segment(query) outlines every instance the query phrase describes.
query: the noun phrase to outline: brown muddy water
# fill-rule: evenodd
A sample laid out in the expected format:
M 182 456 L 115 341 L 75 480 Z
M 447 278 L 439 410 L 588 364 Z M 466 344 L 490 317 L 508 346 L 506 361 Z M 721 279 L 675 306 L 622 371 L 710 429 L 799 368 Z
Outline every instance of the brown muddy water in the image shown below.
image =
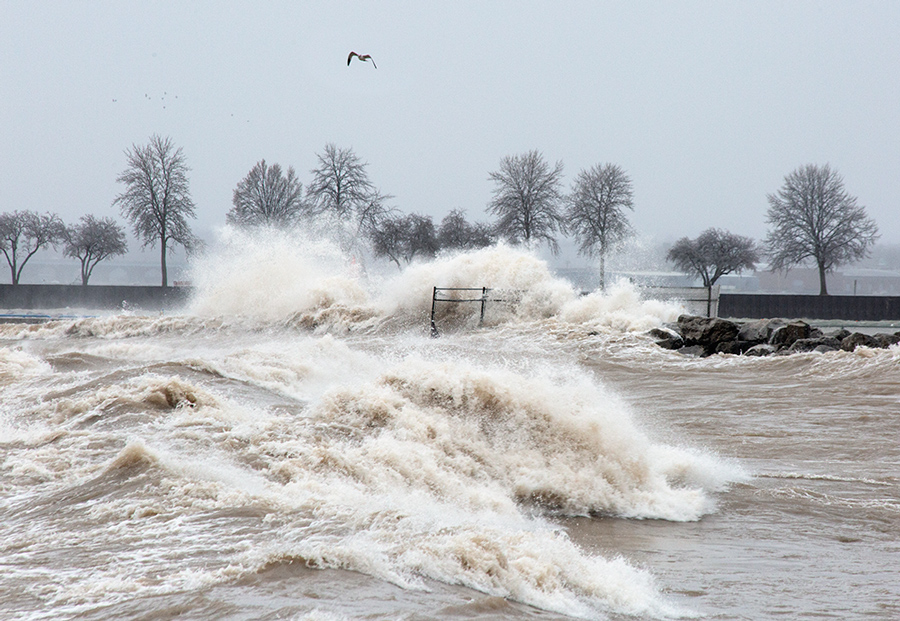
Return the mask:
M 692 359 L 655 347 L 643 332 L 679 313 L 678 307 L 644 300 L 626 287 L 580 299 L 530 257 L 496 249 L 406 270 L 387 303 L 365 292 L 356 275 L 311 266 L 303 289 L 265 287 L 266 304 L 247 308 L 249 277 L 232 284 L 210 276 L 190 311 L 182 315 L 122 314 L 0 327 L 0 617 L 12 619 L 361 619 L 900 618 L 900 348 L 748 359 L 730 356 Z M 441 339 L 427 337 L 428 283 L 461 284 L 446 275 L 535 293 L 513 310 L 496 311 L 481 328 L 462 310 L 445 311 Z

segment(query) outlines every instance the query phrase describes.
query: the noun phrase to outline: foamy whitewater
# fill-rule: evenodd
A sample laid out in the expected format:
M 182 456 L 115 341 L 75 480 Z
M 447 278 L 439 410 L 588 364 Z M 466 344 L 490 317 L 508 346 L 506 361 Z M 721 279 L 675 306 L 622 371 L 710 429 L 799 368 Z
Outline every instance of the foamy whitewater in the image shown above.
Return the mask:
M 900 613 L 893 569 L 899 566 L 898 349 L 749 360 L 720 356 L 696 361 L 656 347 L 644 332 L 678 316 L 679 305 L 643 299 L 630 285 L 582 296 L 529 253 L 501 246 L 395 269 L 343 254 L 330 244 L 270 233 L 261 241 L 230 232 L 192 275 L 197 295 L 184 313 L 124 313 L 31 325 L 0 324 L 0 617 L 17 619 L 104 618 L 300 619 L 629 618 L 804 616 L 892 618 Z M 479 303 L 438 303 L 435 320 L 441 338 L 429 336 L 433 287 L 490 287 L 492 297 L 481 323 Z

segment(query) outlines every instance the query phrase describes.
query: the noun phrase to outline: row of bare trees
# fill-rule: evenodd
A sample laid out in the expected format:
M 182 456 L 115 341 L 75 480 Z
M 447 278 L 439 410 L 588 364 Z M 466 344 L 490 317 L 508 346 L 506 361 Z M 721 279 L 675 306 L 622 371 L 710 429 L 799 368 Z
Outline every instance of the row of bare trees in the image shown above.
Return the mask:
M 633 211 L 633 192 L 631 179 L 622 168 L 614 164 L 599 164 L 578 173 L 570 193 L 565 193 L 562 185 L 563 163 L 558 161 L 551 167 L 537 150 L 533 150 L 521 155 L 503 157 L 499 170 L 490 173 L 490 179 L 496 184 L 487 210 L 497 218 L 495 226 L 498 234 L 513 243 L 523 243 L 528 246 L 545 242 L 555 254 L 558 250 L 557 234 L 572 234 L 578 243 L 580 252 L 585 255 L 598 257 L 600 282 L 603 288 L 606 256 L 634 233 L 626 211 Z
M 111 218 L 97 218 L 92 215 L 83 216 L 78 223 L 67 227 L 56 214 L 40 214 L 30 211 L 15 211 L 0 214 L 0 248 L 9 266 L 12 284 L 18 284 L 25 266 L 38 250 L 47 247 L 62 247 L 64 255 L 80 261 L 82 284 L 86 285 L 97 263 L 110 257 L 125 254 L 127 247 L 124 229 Z
M 460 210 L 453 210 L 437 227 L 430 216 L 416 213 L 404 214 L 387 205 L 392 196 L 381 193 L 370 180 L 366 164 L 350 149 L 328 144 L 322 153 L 317 155 L 317 167 L 311 171 L 312 179 L 305 191 L 293 168 L 284 171 L 279 164 L 268 165 L 265 160 L 258 162 L 238 184 L 233 193 L 233 206 L 226 216 L 228 223 L 244 228 L 267 227 L 291 227 L 303 222 L 309 227 L 322 229 L 333 235 L 346 251 L 356 252 L 363 241 L 368 241 L 373 252 L 392 261 L 399 267 L 417 257 L 433 257 L 440 249 L 466 249 L 487 246 L 496 240 L 488 225 L 468 223 Z
M 233 206 L 225 217 L 230 224 L 241 227 L 291 227 L 299 224 L 333 234 L 345 250 L 355 252 L 364 244 L 399 267 L 417 257 L 431 257 L 442 249 L 469 249 L 487 246 L 499 239 L 532 247 L 545 243 L 554 253 L 558 251 L 557 235 L 572 235 L 583 255 L 597 257 L 602 288 L 607 255 L 635 233 L 626 214 L 634 209 L 632 181 L 622 168 L 610 162 L 579 171 L 569 192 L 563 191 L 563 163 L 549 164 L 538 150 L 502 158 L 498 170 L 488 173 L 495 186 L 486 212 L 495 218 L 493 224 L 469 223 L 461 210 L 452 210 L 437 227 L 430 216 L 414 213 L 404 214 L 387 204 L 394 197 L 382 193 L 369 178 L 366 164 L 350 149 L 328 144 L 320 155 L 306 191 L 294 170 L 260 160 L 233 190 Z M 770 233 L 764 243 L 710 228 L 695 239 L 681 238 L 672 247 L 667 258 L 681 270 L 697 275 L 710 290 L 721 275 L 754 268 L 764 254 L 773 269 L 785 269 L 812 260 L 819 268 L 822 295 L 827 294 L 825 274 L 839 265 L 866 257 L 878 236 L 877 225 L 845 190 L 840 176 L 828 166 L 804 165 L 786 176 L 781 190 L 768 196 Z M 160 247 L 162 286 L 167 286 L 166 255 L 178 244 L 190 252 L 201 246 L 188 221 L 196 217 L 190 191 L 185 154 L 168 139 L 154 134 L 147 145 L 134 145 L 126 151 L 127 167 L 116 180 L 126 187 L 114 200 L 144 246 Z M 83 285 L 99 261 L 127 252 L 123 228 L 109 218 L 83 217 L 78 224 L 67 228 L 56 215 L 20 211 L 0 214 L 0 247 L 10 267 L 13 285 L 18 283 L 25 263 L 42 247 L 62 245 L 66 255 L 80 260 Z
M 136 236 L 146 246 L 160 245 L 162 285 L 167 286 L 167 253 L 178 243 L 190 251 L 199 247 L 200 242 L 191 231 L 188 219 L 196 217 L 189 190 L 188 169 L 182 150 L 175 147 L 170 139 L 154 135 L 147 145 L 135 145 L 125 153 L 129 165 L 116 180 L 126 186 L 124 192 L 117 196 L 114 203 L 131 223 Z M 28 210 L 0 213 L 0 248 L 9 266 L 12 284 L 18 284 L 24 267 L 37 250 L 47 247 L 62 247 L 64 255 L 80 260 L 82 285 L 87 285 L 94 268 L 101 261 L 128 252 L 124 228 L 111 218 L 86 215 L 75 225 L 66 226 L 57 215 L 48 213 L 42 215 Z

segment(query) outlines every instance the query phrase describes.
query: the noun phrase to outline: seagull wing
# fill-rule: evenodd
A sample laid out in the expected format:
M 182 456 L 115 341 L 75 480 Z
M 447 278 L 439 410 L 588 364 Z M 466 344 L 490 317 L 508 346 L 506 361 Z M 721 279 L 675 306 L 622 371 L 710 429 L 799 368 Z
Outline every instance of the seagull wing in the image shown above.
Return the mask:
M 348 56 L 347 59 L 347 64 L 349 67 L 352 58 L 355 56 L 359 57 L 359 55 L 352 51 L 351 51 Z

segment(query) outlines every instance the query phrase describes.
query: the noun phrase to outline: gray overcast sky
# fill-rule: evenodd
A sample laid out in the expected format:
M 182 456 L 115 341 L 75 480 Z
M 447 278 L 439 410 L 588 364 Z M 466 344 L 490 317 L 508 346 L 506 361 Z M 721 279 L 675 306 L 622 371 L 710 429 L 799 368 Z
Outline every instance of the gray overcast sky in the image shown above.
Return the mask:
M 503 156 L 538 148 L 550 162 L 563 160 L 567 185 L 580 170 L 605 161 L 622 165 L 632 177 L 635 191 L 633 222 L 639 233 L 665 241 L 715 226 L 758 238 L 765 237 L 766 194 L 778 189 L 786 173 L 805 163 L 830 163 L 879 224 L 884 242 L 900 243 L 900 2 L 755 1 L 749 2 L 163 2 L 0 1 L 0 210 L 26 209 L 58 212 L 69 223 L 86 213 L 120 216 L 110 205 L 121 188 L 114 180 L 125 166 L 124 150 L 156 133 L 171 137 L 187 156 L 201 236 L 224 223 L 234 186 L 259 159 L 294 167 L 305 185 L 326 142 L 352 148 L 368 163 L 371 180 L 403 211 L 429 213 L 439 220 L 452 208 L 463 208 L 471 219 L 483 221 L 492 186 L 487 177 Z M 350 50 L 371 54 L 378 65 L 345 62 Z

